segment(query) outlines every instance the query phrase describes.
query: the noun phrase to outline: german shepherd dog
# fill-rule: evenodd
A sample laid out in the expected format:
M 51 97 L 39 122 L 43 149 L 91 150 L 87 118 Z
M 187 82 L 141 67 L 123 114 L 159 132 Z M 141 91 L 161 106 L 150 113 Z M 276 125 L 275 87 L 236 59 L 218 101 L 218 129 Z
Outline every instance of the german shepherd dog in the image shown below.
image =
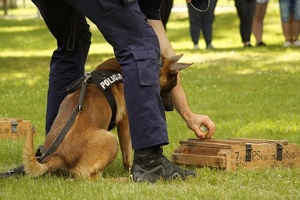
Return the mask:
M 107 166 L 113 162 L 118 153 L 119 143 L 121 148 L 123 164 L 126 169 L 130 169 L 132 164 L 131 157 L 131 144 L 128 119 L 124 97 L 124 87 L 122 82 L 113 83 L 110 89 L 116 102 L 115 125 L 117 129 L 118 138 L 111 132 L 107 130 L 113 114 L 109 104 L 104 95 L 94 83 L 88 83 L 86 87 L 83 110 L 77 114 L 73 124 L 62 141 L 53 153 L 45 157 L 42 161 L 38 161 L 35 155 L 33 140 L 35 131 L 27 135 L 25 146 L 23 152 L 23 163 L 25 172 L 31 176 L 39 176 L 47 172 L 62 172 L 74 177 L 84 177 L 93 179 L 98 178 L 98 175 L 102 173 Z M 173 110 L 173 105 L 170 96 L 171 90 L 176 86 L 177 80 L 177 75 L 179 71 L 191 65 L 192 64 L 180 63 L 176 62 L 183 56 L 179 55 L 168 58 L 161 56 L 162 61 L 162 65 L 160 73 L 161 95 L 166 110 Z M 49 133 L 47 135 L 43 145 L 45 150 L 49 149 L 59 135 L 78 104 L 78 100 L 80 97 L 80 89 L 68 94 L 61 104 L 56 118 Z M 108 70 L 120 73 L 121 69 L 115 58 L 111 58 L 96 67 L 96 71 L 103 71 Z

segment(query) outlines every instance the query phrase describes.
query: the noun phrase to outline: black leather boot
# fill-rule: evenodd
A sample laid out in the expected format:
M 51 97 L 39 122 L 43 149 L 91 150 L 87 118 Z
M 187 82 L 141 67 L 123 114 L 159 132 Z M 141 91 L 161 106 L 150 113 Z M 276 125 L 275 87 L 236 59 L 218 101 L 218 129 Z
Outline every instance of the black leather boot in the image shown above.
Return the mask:
M 135 150 L 134 155 L 134 159 L 131 172 L 132 177 L 134 182 L 143 182 L 147 181 L 153 183 L 160 179 L 165 180 L 170 180 L 178 178 L 183 179 L 190 177 L 195 177 L 196 175 L 195 171 L 185 170 L 180 168 L 170 161 L 163 155 L 163 149 L 159 146 L 149 148 L 140 150 Z

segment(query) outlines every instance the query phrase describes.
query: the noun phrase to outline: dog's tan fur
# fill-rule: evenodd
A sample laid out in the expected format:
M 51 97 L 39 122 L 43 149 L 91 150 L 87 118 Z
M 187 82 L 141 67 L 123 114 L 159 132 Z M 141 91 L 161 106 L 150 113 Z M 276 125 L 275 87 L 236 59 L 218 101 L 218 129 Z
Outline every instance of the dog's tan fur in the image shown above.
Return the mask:
M 78 114 L 73 125 L 56 151 L 52 154 L 47 156 L 40 164 L 35 157 L 33 139 L 34 133 L 28 134 L 23 154 L 23 162 L 26 173 L 32 176 L 39 176 L 49 171 L 54 172 L 59 170 L 68 172 L 71 176 L 81 177 L 97 178 L 99 173 L 102 173 L 107 166 L 114 160 L 117 155 L 119 146 L 116 136 L 106 129 L 111 121 L 112 111 L 105 97 L 94 83 L 88 84 L 83 106 L 83 111 Z M 126 169 L 131 168 L 131 148 L 129 126 L 124 97 L 124 87 L 122 82 L 118 82 L 111 87 L 117 105 L 116 124 L 120 146 L 122 154 L 123 164 Z M 47 136 L 44 145 L 45 149 L 49 149 L 67 122 L 79 100 L 80 89 L 66 96 L 61 105 L 57 116 L 50 131 Z M 160 76 L 161 90 L 165 93 L 170 92 L 176 84 L 178 71 L 189 66 L 191 64 L 181 64 L 176 62 L 183 56 L 181 55 L 168 59 L 162 56 L 163 67 L 161 69 L 161 78 Z M 96 70 L 107 70 L 121 72 L 120 67 L 116 60 L 112 58 L 99 65 Z

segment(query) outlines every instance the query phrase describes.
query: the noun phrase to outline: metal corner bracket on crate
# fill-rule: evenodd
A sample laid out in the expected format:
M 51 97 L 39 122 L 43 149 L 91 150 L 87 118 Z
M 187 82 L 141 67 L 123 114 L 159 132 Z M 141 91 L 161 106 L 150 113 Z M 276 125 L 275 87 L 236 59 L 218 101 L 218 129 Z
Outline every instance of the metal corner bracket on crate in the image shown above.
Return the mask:
M 23 120 L 19 118 L 0 118 L 0 139 L 3 138 L 7 138 L 16 139 L 25 135 L 32 129 L 32 126 L 29 120 Z

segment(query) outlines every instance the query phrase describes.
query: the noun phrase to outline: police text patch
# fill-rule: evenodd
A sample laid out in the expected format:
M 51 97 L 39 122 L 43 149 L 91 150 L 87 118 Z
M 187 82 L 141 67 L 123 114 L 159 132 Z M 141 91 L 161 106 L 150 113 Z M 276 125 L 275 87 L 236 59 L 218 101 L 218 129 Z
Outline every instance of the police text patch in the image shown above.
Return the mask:
M 100 88 L 102 92 L 106 91 L 111 85 L 120 81 L 122 81 L 122 75 L 119 73 L 115 73 L 117 74 L 110 75 L 110 76 L 105 78 L 101 81 L 98 83 L 98 87 Z

